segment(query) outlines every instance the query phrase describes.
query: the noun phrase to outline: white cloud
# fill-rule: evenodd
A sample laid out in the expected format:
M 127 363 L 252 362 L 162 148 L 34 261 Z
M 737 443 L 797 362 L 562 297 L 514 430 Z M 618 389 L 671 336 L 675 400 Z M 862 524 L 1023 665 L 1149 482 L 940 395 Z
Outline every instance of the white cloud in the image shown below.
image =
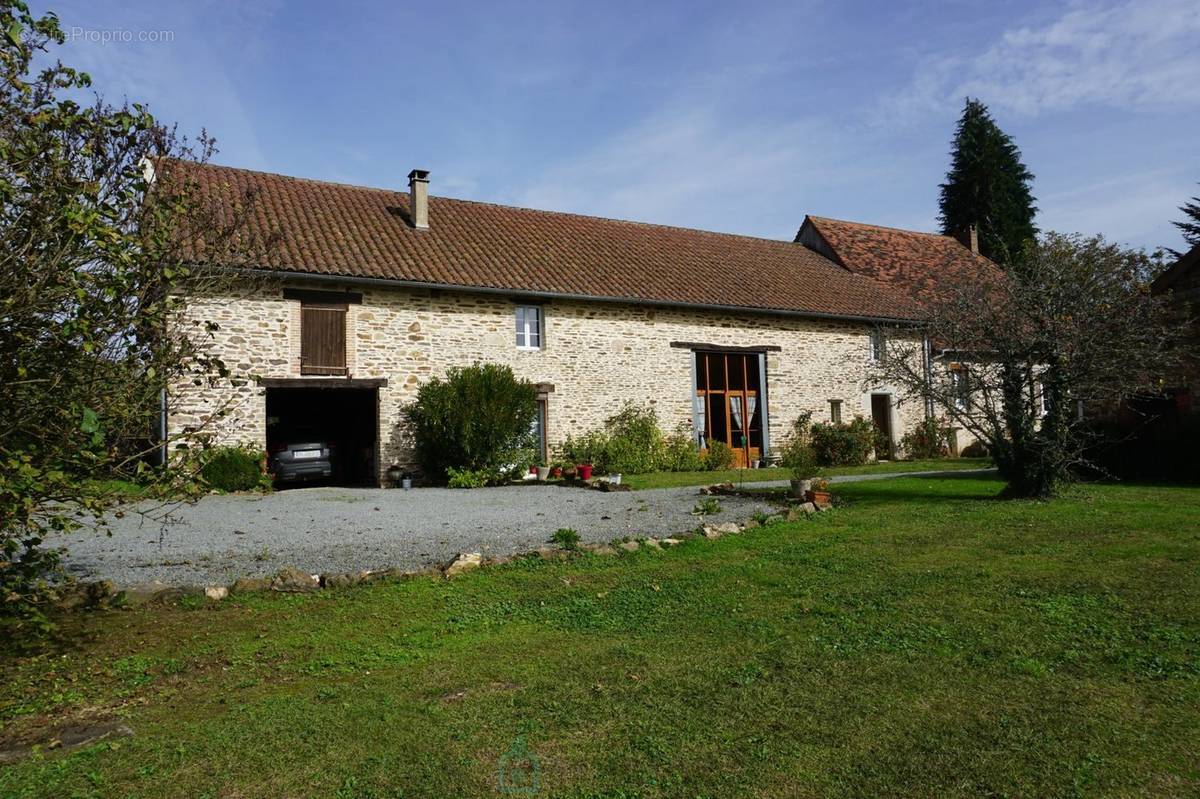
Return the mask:
M 878 178 L 880 169 L 851 163 L 838 143 L 843 137 L 827 123 L 812 119 L 787 122 L 739 119 L 726 108 L 713 103 L 665 110 L 637 123 L 578 156 L 555 163 L 501 200 L 519 205 L 732 232 L 780 237 L 792 234 L 808 208 L 797 208 L 789 197 L 806 196 L 815 202 L 831 184 L 841 185 Z
M 1077 4 L 1045 25 L 1020 27 L 1004 32 L 990 47 L 975 55 L 938 58 L 922 64 L 908 90 L 886 103 L 890 111 L 913 114 L 960 100 L 965 95 L 978 96 L 990 106 L 1030 115 L 1082 106 L 1158 109 L 1200 106 L 1200 10 L 1197 0 L 1130 0 L 1126 2 Z

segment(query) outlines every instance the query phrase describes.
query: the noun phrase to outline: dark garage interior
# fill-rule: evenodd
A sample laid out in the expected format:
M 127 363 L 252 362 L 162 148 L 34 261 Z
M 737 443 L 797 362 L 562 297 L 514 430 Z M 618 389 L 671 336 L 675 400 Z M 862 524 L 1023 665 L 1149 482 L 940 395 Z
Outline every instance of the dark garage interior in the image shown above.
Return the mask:
M 332 449 L 333 476 L 321 484 L 341 486 L 377 486 L 377 388 L 355 388 L 343 386 L 324 387 L 269 387 L 266 394 L 267 440 L 268 452 L 275 452 L 297 441 L 319 441 Z

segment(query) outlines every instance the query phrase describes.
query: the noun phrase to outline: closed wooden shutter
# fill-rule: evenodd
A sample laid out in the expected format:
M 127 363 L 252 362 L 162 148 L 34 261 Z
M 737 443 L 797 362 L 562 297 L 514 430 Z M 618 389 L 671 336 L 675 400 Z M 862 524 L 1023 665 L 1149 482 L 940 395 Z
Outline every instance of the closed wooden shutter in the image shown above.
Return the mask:
M 301 330 L 301 373 L 316 375 L 347 375 L 346 358 L 346 304 L 304 303 L 302 307 Z

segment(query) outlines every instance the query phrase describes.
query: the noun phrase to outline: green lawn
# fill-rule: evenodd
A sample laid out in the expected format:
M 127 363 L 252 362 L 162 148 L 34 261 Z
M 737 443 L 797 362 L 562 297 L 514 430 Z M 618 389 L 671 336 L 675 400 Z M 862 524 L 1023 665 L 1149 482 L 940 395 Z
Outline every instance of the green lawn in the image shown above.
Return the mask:
M 736 469 L 717 471 L 683 472 L 658 472 L 646 474 L 623 476 L 623 482 L 628 484 L 635 490 L 700 485 L 728 482 L 734 483 L 785 480 L 790 478 L 789 470 L 782 468 L 765 468 L 761 469 Z M 989 458 L 948 458 L 931 460 L 893 461 L 855 466 L 831 467 L 825 470 L 829 476 L 874 473 L 889 473 L 940 470 L 944 471 L 987 468 L 992 465 Z
M 906 478 L 840 486 L 846 505 L 825 515 L 710 541 L 696 538 L 673 550 L 560 562 L 522 561 L 448 581 L 417 579 L 307 596 L 255 596 L 212 604 L 78 615 L 69 646 L 35 659 L 0 661 L 0 719 L 10 737 L 60 718 L 119 716 L 136 736 L 68 754 L 49 753 L 0 771 L 0 796 L 258 797 L 263 796 L 412 797 L 496 796 L 497 762 L 519 737 L 539 763 L 539 796 L 608 799 L 635 797 L 1094 796 L 1200 795 L 1200 488 L 1094 486 L 1052 504 L 995 500 L 1000 482 L 966 476 L 935 479 Z

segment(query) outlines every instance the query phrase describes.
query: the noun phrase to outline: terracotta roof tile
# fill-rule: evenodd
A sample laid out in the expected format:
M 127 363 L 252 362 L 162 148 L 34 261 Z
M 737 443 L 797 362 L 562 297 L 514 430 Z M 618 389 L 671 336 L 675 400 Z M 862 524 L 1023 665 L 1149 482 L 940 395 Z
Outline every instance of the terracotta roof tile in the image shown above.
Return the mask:
M 806 216 L 805 225 L 811 224 L 829 246 L 833 256 L 844 266 L 855 273 L 868 276 L 903 291 L 921 303 L 926 303 L 940 296 L 945 296 L 957 286 L 979 285 L 993 281 L 1004 274 L 999 266 L 985 257 L 970 250 L 953 237 L 818 217 Z M 797 239 L 803 236 L 803 227 Z
M 874 319 L 918 319 L 917 304 L 888 286 L 849 271 L 801 245 L 791 242 L 504 206 L 432 196 L 429 201 L 430 228 L 420 231 L 410 226 L 408 193 L 315 181 L 208 164 L 166 160 L 159 171 L 163 179 L 185 174 L 211 202 L 232 205 L 251 192 L 257 197 L 251 224 L 261 236 L 276 235 L 278 243 L 264 267 L 288 272 L 382 279 L 460 288 L 477 288 L 674 304 L 689 304 Z

